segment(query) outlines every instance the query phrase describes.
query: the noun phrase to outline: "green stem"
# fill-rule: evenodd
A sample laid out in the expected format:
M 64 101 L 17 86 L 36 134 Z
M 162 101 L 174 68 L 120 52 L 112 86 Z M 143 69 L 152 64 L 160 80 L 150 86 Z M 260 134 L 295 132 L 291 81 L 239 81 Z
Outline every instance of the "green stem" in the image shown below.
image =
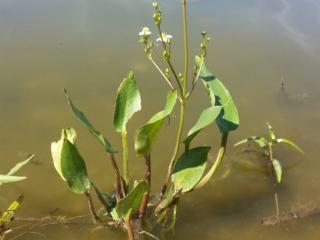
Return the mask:
M 121 133 L 122 137 L 123 153 L 123 168 L 124 180 L 127 185 L 128 185 L 129 181 L 129 174 L 128 157 L 128 145 L 127 134 L 126 130 Z
M 223 132 L 221 138 L 221 142 L 219 150 L 215 161 L 213 165 L 207 174 L 205 175 L 194 189 L 195 190 L 200 188 L 204 186 L 211 178 L 220 165 L 222 161 L 225 154 L 227 145 L 228 137 L 228 132 Z
M 181 143 L 183 130 L 184 126 L 185 116 L 185 109 L 186 103 L 184 99 L 181 100 L 180 109 L 180 116 L 178 130 L 175 148 L 169 164 L 168 170 L 164 185 L 162 189 L 162 194 L 163 196 L 165 192 L 169 183 L 171 175 L 176 159 L 179 152 L 180 147 Z
M 131 219 L 127 220 L 126 219 L 125 223 L 127 230 L 128 238 L 129 240 L 133 240 L 135 239 L 134 234 L 134 232 Z
M 173 74 L 174 78 L 176 81 L 179 89 L 181 93 L 182 94 L 183 94 L 183 90 L 178 76 L 170 60 L 171 59 L 165 59 L 170 69 Z M 162 34 L 161 26 L 158 24 L 157 23 L 157 28 L 160 36 L 164 51 L 167 51 L 167 47 L 165 42 L 164 41 Z
M 171 82 L 166 76 L 158 65 L 151 56 L 149 57 L 148 58 L 155 67 L 159 72 L 165 80 L 171 89 L 175 89 L 174 88 Z
M 188 36 L 187 17 L 187 11 L 186 0 L 182 0 L 183 24 L 184 42 L 184 55 L 185 53 L 184 60 L 184 71 L 182 88 L 183 92 L 183 97 L 187 96 L 186 95 L 186 90 L 188 74 L 189 61 L 189 57 L 188 40 Z

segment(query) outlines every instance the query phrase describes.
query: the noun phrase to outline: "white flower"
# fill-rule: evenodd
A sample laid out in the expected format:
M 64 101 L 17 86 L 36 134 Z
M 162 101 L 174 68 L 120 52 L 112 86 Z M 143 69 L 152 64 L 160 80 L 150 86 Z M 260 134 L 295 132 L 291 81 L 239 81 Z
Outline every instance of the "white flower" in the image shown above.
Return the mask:
M 163 41 L 165 43 L 170 43 L 172 38 L 173 38 L 173 36 L 165 33 L 162 33 L 162 38 L 160 37 L 157 39 L 155 40 L 158 42 L 162 42 Z
M 147 27 L 143 27 L 141 32 L 139 32 L 139 36 L 144 37 L 149 37 L 151 34 L 151 32 L 149 28 Z

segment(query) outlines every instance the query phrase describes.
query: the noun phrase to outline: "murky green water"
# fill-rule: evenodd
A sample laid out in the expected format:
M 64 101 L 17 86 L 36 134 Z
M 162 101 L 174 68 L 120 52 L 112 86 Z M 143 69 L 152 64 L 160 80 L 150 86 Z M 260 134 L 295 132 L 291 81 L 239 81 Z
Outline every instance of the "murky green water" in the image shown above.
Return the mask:
M 113 132 L 112 121 L 115 92 L 120 81 L 129 69 L 135 70 L 141 91 L 144 111 L 136 115 L 129 125 L 129 134 L 133 135 L 135 129 L 142 124 L 164 104 L 166 85 L 145 58 L 137 34 L 143 25 L 152 25 L 152 9 L 148 0 L 96 0 L 92 1 L 78 0 L 28 0 L 1 0 L 0 5 L 0 152 L 1 156 L 0 169 L 6 169 L 30 153 L 37 153 L 37 159 L 21 172 L 29 177 L 27 181 L 1 187 L 0 204 L 2 209 L 20 193 L 25 193 L 25 201 L 18 214 L 25 216 L 45 216 L 55 208 L 59 209 L 58 214 L 70 216 L 85 214 L 87 209 L 85 199 L 70 192 L 54 171 L 50 154 L 50 142 L 59 138 L 61 127 L 75 126 L 79 134 L 78 144 L 87 163 L 90 174 L 101 188 L 112 189 L 113 174 L 103 150 L 70 113 L 61 89 L 67 88 L 75 103 L 85 111 L 95 125 L 107 135 L 116 147 L 121 148 L 120 137 Z M 295 224 L 273 228 L 260 226 L 261 218 L 274 213 L 273 197 L 270 181 L 262 173 L 235 168 L 233 162 L 252 157 L 230 146 L 245 135 L 262 134 L 266 129 L 265 122 L 269 120 L 278 134 L 295 140 L 307 153 L 302 157 L 285 147 L 277 151 L 278 158 L 285 159 L 285 163 L 302 160 L 298 166 L 285 172 L 283 184 L 279 191 L 280 205 L 283 210 L 312 202 L 320 204 L 319 197 L 320 167 L 319 154 L 320 88 L 319 77 L 320 3 L 316 0 L 228 0 L 195 0 L 190 2 L 190 24 L 193 53 L 197 50 L 199 38 L 198 32 L 204 29 L 213 37 L 209 52 L 210 66 L 231 91 L 240 110 L 241 126 L 237 132 L 231 134 L 229 147 L 225 162 L 215 179 L 204 189 L 183 199 L 178 220 L 175 239 L 210 239 L 229 240 L 242 238 L 251 239 L 311 240 L 320 238 L 319 217 L 301 221 Z M 120 235 L 100 229 L 96 230 L 89 227 L 76 227 L 47 226 L 32 229 L 20 239 L 120 239 Z M 154 189 L 159 190 L 166 171 L 167 160 L 171 153 L 177 117 L 173 116 L 171 125 L 166 127 L 153 155 Z M 180 1 L 164 0 L 160 2 L 165 15 L 165 31 L 174 34 L 175 59 L 181 68 L 181 36 Z M 207 103 L 207 98 L 202 89 L 198 87 L 189 105 L 187 125 L 189 128 Z M 212 128 L 197 138 L 197 143 L 217 146 L 219 141 L 216 128 Z M 131 147 L 131 164 L 135 178 L 142 178 L 143 160 L 135 158 Z M 285 82 L 288 99 L 280 94 L 280 85 L 282 77 Z

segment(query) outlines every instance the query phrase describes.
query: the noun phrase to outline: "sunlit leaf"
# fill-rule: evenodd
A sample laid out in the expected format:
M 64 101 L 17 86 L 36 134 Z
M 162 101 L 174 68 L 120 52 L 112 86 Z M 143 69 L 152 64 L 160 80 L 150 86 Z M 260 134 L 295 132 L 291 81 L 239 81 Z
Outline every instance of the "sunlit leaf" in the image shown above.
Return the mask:
M 276 140 L 276 137 L 273 129 L 271 125 L 267 122 L 266 123 L 268 127 L 268 130 L 270 138 L 273 142 Z
M 20 181 L 26 179 L 26 177 L 18 176 L 11 176 L 14 174 L 24 166 L 32 160 L 35 156 L 36 155 L 31 155 L 30 157 L 25 160 L 18 163 L 5 175 L 0 175 L 0 185 L 1 187 L 2 183 L 15 182 Z
M 234 143 L 234 147 L 238 146 L 242 144 L 247 143 L 251 141 L 252 141 L 259 145 L 259 147 L 263 148 L 264 149 L 268 147 L 268 143 L 266 139 L 264 137 L 254 136 L 248 136 L 250 137 L 246 137 L 246 138 L 241 140 L 235 144 Z
M 272 162 L 273 167 L 274 171 L 274 172 L 276 176 L 277 183 L 281 183 L 282 177 L 282 167 L 280 163 L 277 159 L 273 159 Z
M 195 124 L 189 131 L 186 139 L 183 142 L 187 145 L 185 146 L 189 146 L 190 143 L 194 138 L 200 131 L 208 126 L 214 122 L 218 116 L 220 112 L 222 107 L 220 106 L 214 106 L 204 110 L 201 114 L 199 118 Z
M 113 148 L 110 142 L 97 130 L 93 126 L 89 120 L 83 112 L 78 108 L 74 105 L 71 99 L 68 95 L 66 90 L 64 90 L 66 96 L 71 109 L 74 114 L 85 126 L 94 137 L 104 146 L 105 150 L 109 153 L 114 153 L 116 152 Z
M 117 217 L 115 218 L 125 219 L 129 219 L 139 208 L 144 194 L 147 190 L 147 183 L 144 181 L 140 181 L 127 196 L 121 199 L 117 204 L 115 209 L 116 215 L 114 212 L 113 215 Z
M 57 142 L 53 142 L 51 146 L 51 150 L 55 168 L 64 181 L 66 181 L 68 185 L 73 192 L 82 194 L 90 188 L 90 182 L 87 175 L 87 171 L 85 163 L 83 159 L 80 155 L 75 145 L 75 136 L 76 138 L 75 130 L 71 128 L 62 130 L 61 139 Z
M 4 175 L 0 175 L 0 184 L 14 182 L 21 181 L 25 179 L 26 179 L 26 177 L 20 176 L 14 176 Z
M 172 174 L 171 179 L 174 184 L 175 188 L 183 192 L 187 192 L 193 189 L 200 180 L 205 170 L 207 164 L 208 154 L 210 150 L 210 147 L 198 147 L 189 150 L 183 153 L 177 161 Z
M 292 147 L 302 153 L 304 153 L 302 149 L 293 142 L 291 140 L 283 138 L 280 138 L 275 140 L 277 141 L 275 142 L 279 143 L 283 143 L 288 145 Z
M 139 91 L 137 87 L 133 72 L 131 71 L 123 80 L 118 89 L 115 109 L 114 116 L 114 121 L 113 121 L 116 132 L 126 132 L 126 125 L 129 120 L 136 112 L 141 110 L 141 100 Z
M 151 152 L 153 145 L 155 142 L 157 138 L 162 127 L 166 117 L 171 114 L 172 111 L 175 105 L 177 97 L 177 93 L 176 90 L 172 90 L 174 91 L 170 91 L 167 97 L 167 101 L 164 110 L 156 114 L 149 120 L 147 124 L 137 130 L 137 132 L 135 136 L 135 150 L 138 155 L 147 155 Z
M 203 83 L 207 90 L 211 101 L 211 106 L 222 106 L 223 108 L 221 112 L 216 120 L 219 128 L 221 132 L 227 132 L 235 130 L 239 124 L 239 118 L 238 111 L 233 101 L 232 97 L 227 89 L 220 80 L 219 80 L 207 69 L 203 59 L 197 56 L 195 59 L 197 67 L 200 69 L 200 76 L 203 81 Z

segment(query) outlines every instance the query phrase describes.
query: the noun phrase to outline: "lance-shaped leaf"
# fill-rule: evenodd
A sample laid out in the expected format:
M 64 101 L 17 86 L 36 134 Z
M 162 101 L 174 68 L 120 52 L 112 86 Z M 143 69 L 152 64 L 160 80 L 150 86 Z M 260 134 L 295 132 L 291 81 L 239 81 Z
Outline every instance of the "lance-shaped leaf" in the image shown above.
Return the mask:
M 127 196 L 121 199 L 117 204 L 115 209 L 115 212 L 113 212 L 113 216 L 117 215 L 116 219 L 117 218 L 128 220 L 139 208 L 144 194 L 147 190 L 147 183 L 144 181 L 140 181 Z
M 239 118 L 238 111 L 234 103 L 231 95 L 227 89 L 220 80 L 219 80 L 207 69 L 203 59 L 197 56 L 195 59 L 197 67 L 200 69 L 200 76 L 203 81 L 203 83 L 207 90 L 211 101 L 211 106 L 222 106 L 223 108 L 221 112 L 216 120 L 218 126 L 221 132 L 228 132 L 237 129 L 239 122 Z
M 0 175 L 0 185 L 1 187 L 2 183 L 15 182 L 20 181 L 26 179 L 26 177 L 18 176 L 11 176 L 14 174 L 24 166 L 32 160 L 35 156 L 36 155 L 31 155 L 30 157 L 25 160 L 18 163 L 11 169 L 10 170 L 6 175 Z
M 282 177 L 282 167 L 280 163 L 277 159 L 273 159 L 272 162 L 273 167 L 275 175 L 277 182 L 277 183 L 281 183 Z
M 250 136 L 246 138 L 241 140 L 235 144 L 234 143 L 234 147 L 238 146 L 242 144 L 247 143 L 251 141 L 252 141 L 259 145 L 259 147 L 263 148 L 264 149 L 268 147 L 268 143 L 266 139 L 264 137 L 254 136 Z
M 270 138 L 272 141 L 273 142 L 277 141 L 276 140 L 276 136 L 274 132 L 273 128 L 267 121 L 266 123 L 267 125 Z
M 302 149 L 293 142 L 291 140 L 284 138 L 280 138 L 275 140 L 277 141 L 275 142 L 279 143 L 283 143 L 288 145 L 292 147 L 302 153 L 304 153 Z
M 128 121 L 136 112 L 141 110 L 141 100 L 139 91 L 137 87 L 133 72 L 131 71 L 123 80 L 118 89 L 118 90 L 114 115 L 114 122 L 113 120 L 114 127 L 117 132 L 126 132 L 126 125 Z
M 135 136 L 135 150 L 138 155 L 147 155 L 151 152 L 153 145 L 155 142 L 157 138 L 162 127 L 166 117 L 170 115 L 176 103 L 177 96 L 177 92 L 178 91 L 175 90 L 168 92 L 166 105 L 164 109 L 164 110 L 154 115 L 147 123 L 147 124 L 137 130 L 137 132 Z
M 189 131 L 187 137 L 183 142 L 185 143 L 187 150 L 189 147 L 190 143 L 194 138 L 200 131 L 214 122 L 218 116 L 220 112 L 222 107 L 220 106 L 214 106 L 209 108 L 208 108 L 202 112 L 199 118 L 196 123 Z
M 68 95 L 66 90 L 64 90 L 66 96 L 70 107 L 75 116 L 82 122 L 89 131 L 104 147 L 107 152 L 113 154 L 111 153 L 116 153 L 111 144 L 98 130 L 94 127 L 84 113 L 78 108 L 74 105 L 71 99 Z
M 76 133 L 74 129 L 70 128 L 62 130 L 62 135 L 60 141 L 51 143 L 51 151 L 54 164 L 56 170 L 62 178 L 68 185 L 73 192 L 81 194 L 88 190 L 91 185 L 87 175 L 87 171 L 85 163 L 83 159 L 76 148 L 75 143 Z
M 4 175 L 0 175 L 0 185 L 4 183 L 8 183 L 13 182 L 22 181 L 22 180 L 26 179 L 26 177 L 20 176 L 12 176 Z
M 191 190 L 195 187 L 202 177 L 205 170 L 207 164 L 208 154 L 210 150 L 210 147 L 198 147 L 189 150 L 183 153 L 177 161 L 172 174 L 171 178 L 174 185 L 177 190 L 181 190 L 182 193 L 187 192 Z

